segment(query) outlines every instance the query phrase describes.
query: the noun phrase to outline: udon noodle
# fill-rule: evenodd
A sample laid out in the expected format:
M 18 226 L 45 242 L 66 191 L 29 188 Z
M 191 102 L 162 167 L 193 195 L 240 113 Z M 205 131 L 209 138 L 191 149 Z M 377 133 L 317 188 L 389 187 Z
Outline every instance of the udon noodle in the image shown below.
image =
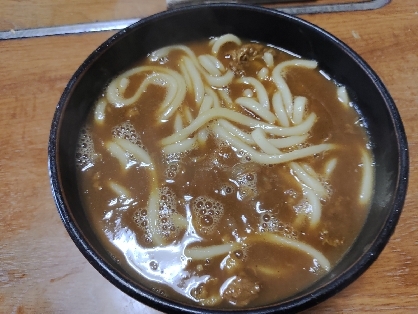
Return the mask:
M 76 159 L 79 170 L 80 189 L 90 221 L 96 233 L 115 260 L 137 279 L 164 296 L 218 308 L 259 306 L 277 301 L 304 289 L 331 269 L 353 243 L 366 217 L 374 183 L 373 161 L 363 120 L 354 109 L 345 87 L 331 80 L 319 69 L 316 61 L 304 59 L 275 47 L 243 40 L 231 33 L 202 42 L 164 47 L 149 54 L 147 58 L 113 79 L 105 88 L 80 135 Z

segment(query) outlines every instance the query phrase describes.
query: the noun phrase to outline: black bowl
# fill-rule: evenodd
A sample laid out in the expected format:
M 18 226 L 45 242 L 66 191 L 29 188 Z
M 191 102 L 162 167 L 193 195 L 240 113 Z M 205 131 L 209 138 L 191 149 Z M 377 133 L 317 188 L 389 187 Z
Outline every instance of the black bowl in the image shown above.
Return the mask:
M 320 68 L 337 81 L 349 87 L 350 97 L 354 100 L 366 122 L 373 144 L 373 152 L 375 157 L 376 185 L 369 215 L 355 243 L 338 265 L 316 283 L 298 294 L 271 306 L 248 310 L 237 310 L 232 312 L 277 313 L 299 311 L 313 306 L 335 294 L 359 277 L 376 259 L 392 235 L 401 212 L 407 188 L 408 166 L 408 154 L 406 137 L 400 117 L 393 101 L 387 90 L 374 72 L 359 56 L 343 43 L 323 30 L 298 18 L 275 11 L 257 7 L 238 5 L 220 4 L 189 7 L 161 13 L 144 19 L 112 36 L 87 58 L 70 80 L 60 100 L 53 119 L 49 142 L 48 158 L 52 191 L 60 216 L 72 239 L 89 262 L 107 279 L 123 291 L 137 300 L 160 310 L 169 312 L 210 313 L 209 309 L 194 307 L 161 297 L 132 279 L 108 254 L 90 227 L 80 200 L 76 177 L 75 152 L 78 133 L 90 109 L 106 83 L 116 75 L 152 51 L 167 45 L 231 33 L 243 38 L 251 39 L 281 47 L 309 59 L 317 59 Z

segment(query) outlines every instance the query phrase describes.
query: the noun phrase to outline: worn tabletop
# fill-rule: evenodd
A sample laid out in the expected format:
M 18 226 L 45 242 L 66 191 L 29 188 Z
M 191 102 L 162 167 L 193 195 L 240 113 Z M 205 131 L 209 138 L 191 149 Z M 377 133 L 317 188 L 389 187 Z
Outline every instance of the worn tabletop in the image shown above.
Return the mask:
M 106 281 L 84 258 L 70 239 L 57 213 L 50 189 L 47 166 L 47 146 L 50 126 L 56 105 L 68 80 L 84 59 L 114 32 L 99 32 L 79 35 L 54 36 L 0 41 L 0 313 L 135 313 L 154 314 L 158 312 L 130 298 Z M 408 193 L 403 212 L 396 230 L 387 246 L 374 264 L 355 282 L 338 294 L 307 312 L 308 313 L 418 313 L 418 218 L 415 211 L 418 207 L 418 170 L 416 165 L 418 150 L 418 0 L 392 0 L 389 4 L 378 10 L 343 13 L 304 15 L 303 18 L 323 28 L 345 42 L 364 58 L 382 79 L 396 102 L 405 126 L 409 143 L 411 167 Z M 165 9 L 161 1 L 126 1 L 106 1 L 108 13 L 99 12 L 96 0 L 76 17 L 64 14 L 68 9 L 63 2 L 48 13 L 49 23 L 56 23 L 60 14 L 67 19 L 65 23 L 80 22 L 80 18 L 94 20 L 94 10 L 104 19 L 115 18 L 108 12 L 119 9 L 119 18 L 130 18 L 133 12 L 154 13 Z M 23 8 L 25 2 L 6 0 L 0 0 L 0 27 L 12 28 L 21 23 L 23 27 L 39 27 L 40 22 L 31 20 L 20 11 L 11 10 L 12 4 L 20 3 Z M 134 8 L 128 11 L 125 6 Z

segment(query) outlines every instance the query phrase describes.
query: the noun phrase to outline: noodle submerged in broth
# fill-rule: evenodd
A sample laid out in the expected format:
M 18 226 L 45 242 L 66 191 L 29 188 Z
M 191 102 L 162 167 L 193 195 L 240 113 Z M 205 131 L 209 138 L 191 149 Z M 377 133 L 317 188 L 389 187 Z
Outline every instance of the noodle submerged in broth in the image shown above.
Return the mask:
M 287 297 L 309 286 L 332 268 L 352 244 L 364 223 L 373 189 L 374 169 L 367 136 L 362 120 L 349 100 L 345 87 L 334 82 L 318 69 L 315 61 L 305 60 L 277 48 L 243 40 L 230 34 L 202 42 L 164 47 L 152 53 L 139 64 L 114 78 L 104 90 L 80 135 L 76 157 L 81 193 L 92 227 L 114 259 L 137 279 L 152 289 L 167 297 L 216 308 L 247 307 L 265 305 Z

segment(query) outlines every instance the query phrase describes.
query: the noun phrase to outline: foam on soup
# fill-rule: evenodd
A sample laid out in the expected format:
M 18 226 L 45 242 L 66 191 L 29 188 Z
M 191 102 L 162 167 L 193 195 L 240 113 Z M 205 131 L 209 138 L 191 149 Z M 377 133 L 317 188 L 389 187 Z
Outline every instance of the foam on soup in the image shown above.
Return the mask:
M 140 282 L 167 297 L 215 308 L 251 307 L 265 305 L 286 298 L 306 288 L 330 270 L 350 247 L 361 229 L 367 215 L 374 182 L 373 158 L 363 120 L 348 97 L 345 87 L 331 80 L 318 66 L 314 60 L 307 60 L 278 48 L 241 39 L 230 34 L 204 41 L 161 48 L 111 81 L 104 89 L 80 134 L 76 157 L 80 189 L 91 225 L 111 256 Z

